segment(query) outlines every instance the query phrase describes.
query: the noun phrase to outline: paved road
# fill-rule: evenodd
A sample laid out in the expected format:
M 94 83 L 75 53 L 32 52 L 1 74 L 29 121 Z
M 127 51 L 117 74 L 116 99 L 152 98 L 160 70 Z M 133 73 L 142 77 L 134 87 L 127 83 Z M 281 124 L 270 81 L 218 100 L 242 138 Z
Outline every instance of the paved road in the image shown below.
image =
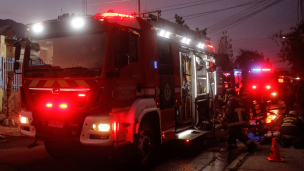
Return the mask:
M 112 160 L 105 155 L 93 155 L 83 154 L 83 157 L 64 159 L 58 159 L 50 157 L 45 150 L 42 141 L 38 141 L 39 146 L 29 149 L 26 146 L 32 143 L 34 139 L 27 137 L 10 137 L 0 138 L 0 171 L 20 170 L 27 171 L 54 170 L 58 171 L 63 170 L 97 170 L 95 169 L 104 170 L 139 170 L 143 169 L 138 167 L 133 162 L 127 158 L 123 158 L 119 160 Z M 213 139 L 205 140 L 202 139 L 193 144 L 189 147 L 183 148 L 174 146 L 170 143 L 163 146 L 163 151 L 156 166 L 146 170 L 153 170 L 157 171 L 164 170 L 175 170 L 173 171 L 182 170 L 223 170 L 236 158 L 241 154 L 246 152 L 246 147 L 240 144 L 238 150 L 230 151 L 221 151 L 226 145 L 226 141 L 211 140 Z M 218 135 L 225 136 L 227 132 L 219 132 Z M 212 138 L 211 134 L 208 138 Z
M 28 150 L 27 146 L 33 142 L 33 139 L 28 137 L 23 136 L 21 137 L 8 136 L 0 139 L 0 171 L 20 170 L 27 171 L 54 170 L 58 171 L 65 170 L 112 170 L 142 170 L 144 169 L 140 168 L 133 162 L 126 157 L 116 160 L 111 159 L 106 155 L 102 154 L 98 155 L 84 154 L 77 158 L 61 159 L 52 158 L 46 152 L 42 141 L 38 141 L 38 146 Z M 218 140 L 214 139 L 213 135 L 209 133 L 207 139 L 202 139 L 197 141 L 189 147 L 177 147 L 172 143 L 165 144 L 157 164 L 153 168 L 145 169 L 144 170 L 148 170 L 159 171 L 164 170 L 168 171 L 172 170 L 176 171 L 181 170 L 207 171 L 208 170 L 221 171 L 231 167 L 235 163 L 236 159 L 248 154 L 244 145 L 238 142 L 238 150 L 226 151 L 222 149 L 226 146 L 226 142 L 222 140 Z M 223 131 L 217 130 L 216 134 L 216 138 L 227 139 L 227 132 Z M 248 157 L 256 155 L 250 153 Z

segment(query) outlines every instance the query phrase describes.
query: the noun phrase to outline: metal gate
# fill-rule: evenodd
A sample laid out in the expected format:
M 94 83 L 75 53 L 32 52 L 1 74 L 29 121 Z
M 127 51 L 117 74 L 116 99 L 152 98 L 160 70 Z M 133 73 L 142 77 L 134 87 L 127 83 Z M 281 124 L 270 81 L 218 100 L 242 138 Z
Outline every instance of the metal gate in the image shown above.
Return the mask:
M 6 89 L 8 80 L 8 73 L 9 71 L 13 71 L 14 62 L 14 58 L 6 58 L 0 57 L 0 76 L 1 74 L 0 82 L 1 88 Z M 22 87 L 22 74 L 14 74 L 14 78 L 12 87 L 12 91 L 18 91 L 20 87 L 21 85 Z M 20 67 L 17 73 L 21 73 L 22 71 L 22 62 L 20 62 Z

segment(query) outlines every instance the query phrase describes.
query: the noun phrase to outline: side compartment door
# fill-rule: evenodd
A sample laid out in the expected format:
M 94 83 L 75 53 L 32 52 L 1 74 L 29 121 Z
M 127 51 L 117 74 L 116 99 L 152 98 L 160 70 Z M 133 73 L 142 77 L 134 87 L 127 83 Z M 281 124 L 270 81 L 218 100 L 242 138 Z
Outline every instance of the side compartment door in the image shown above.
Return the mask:
M 159 65 L 160 93 L 160 98 L 161 120 L 161 125 L 162 135 L 166 135 L 161 137 L 164 139 L 162 141 L 164 142 L 173 138 L 174 138 L 175 122 L 174 96 L 175 95 L 174 84 L 174 67 L 172 51 L 171 44 L 170 42 L 164 41 L 159 40 L 158 43 Z
M 170 42 L 163 41 L 159 41 L 158 45 L 159 61 L 159 68 L 160 88 L 160 109 L 174 108 L 174 93 L 175 95 L 174 88 L 174 73 L 173 58 L 171 46 Z

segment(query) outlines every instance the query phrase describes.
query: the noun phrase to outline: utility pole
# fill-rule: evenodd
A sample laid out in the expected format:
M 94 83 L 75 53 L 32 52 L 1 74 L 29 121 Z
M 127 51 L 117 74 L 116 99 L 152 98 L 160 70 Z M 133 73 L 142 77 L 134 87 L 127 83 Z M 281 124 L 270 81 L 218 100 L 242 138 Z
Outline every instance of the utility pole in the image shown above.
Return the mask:
M 298 14 L 298 21 L 299 23 L 303 21 L 304 13 L 304 5 L 303 7 L 304 3 L 303 5 L 303 0 L 298 0 L 298 4 L 297 8 Z
M 86 15 L 87 13 L 87 2 L 88 1 L 84 0 L 82 2 L 82 9 L 83 15 Z
M 137 17 L 140 17 L 140 13 L 139 15 L 140 11 L 140 0 L 137 0 Z

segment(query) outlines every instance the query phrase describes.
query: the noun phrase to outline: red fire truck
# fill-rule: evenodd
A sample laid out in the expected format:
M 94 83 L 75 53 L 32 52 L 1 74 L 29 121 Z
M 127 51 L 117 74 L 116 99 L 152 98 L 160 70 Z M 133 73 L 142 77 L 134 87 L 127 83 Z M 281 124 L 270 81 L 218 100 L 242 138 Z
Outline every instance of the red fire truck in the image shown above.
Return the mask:
M 248 71 L 247 79 L 248 85 L 251 90 L 251 94 L 254 98 L 254 100 L 266 102 L 269 101 L 277 102 L 278 98 L 279 89 L 277 73 L 274 69 L 266 68 L 264 67 L 260 68 L 256 67 Z
M 93 16 L 75 16 L 63 19 L 40 22 L 29 26 L 26 37 L 16 42 L 15 71 L 20 67 L 20 62 L 23 62 L 22 69 L 21 106 L 25 109 L 20 112 L 21 128 L 22 134 L 44 140 L 47 152 L 52 156 L 64 155 L 67 151 L 60 146 L 66 143 L 78 142 L 84 146 L 95 146 L 99 148 L 116 149 L 126 145 L 133 145 L 138 153 L 139 161 L 146 163 L 150 161 L 157 147 L 170 140 L 177 139 L 190 143 L 193 139 L 202 135 L 206 132 L 196 129 L 203 117 L 207 114 L 216 93 L 216 76 L 213 57 L 214 49 L 209 43 L 210 39 L 199 33 L 173 23 L 151 14 L 139 17 L 112 12 L 100 13 Z

